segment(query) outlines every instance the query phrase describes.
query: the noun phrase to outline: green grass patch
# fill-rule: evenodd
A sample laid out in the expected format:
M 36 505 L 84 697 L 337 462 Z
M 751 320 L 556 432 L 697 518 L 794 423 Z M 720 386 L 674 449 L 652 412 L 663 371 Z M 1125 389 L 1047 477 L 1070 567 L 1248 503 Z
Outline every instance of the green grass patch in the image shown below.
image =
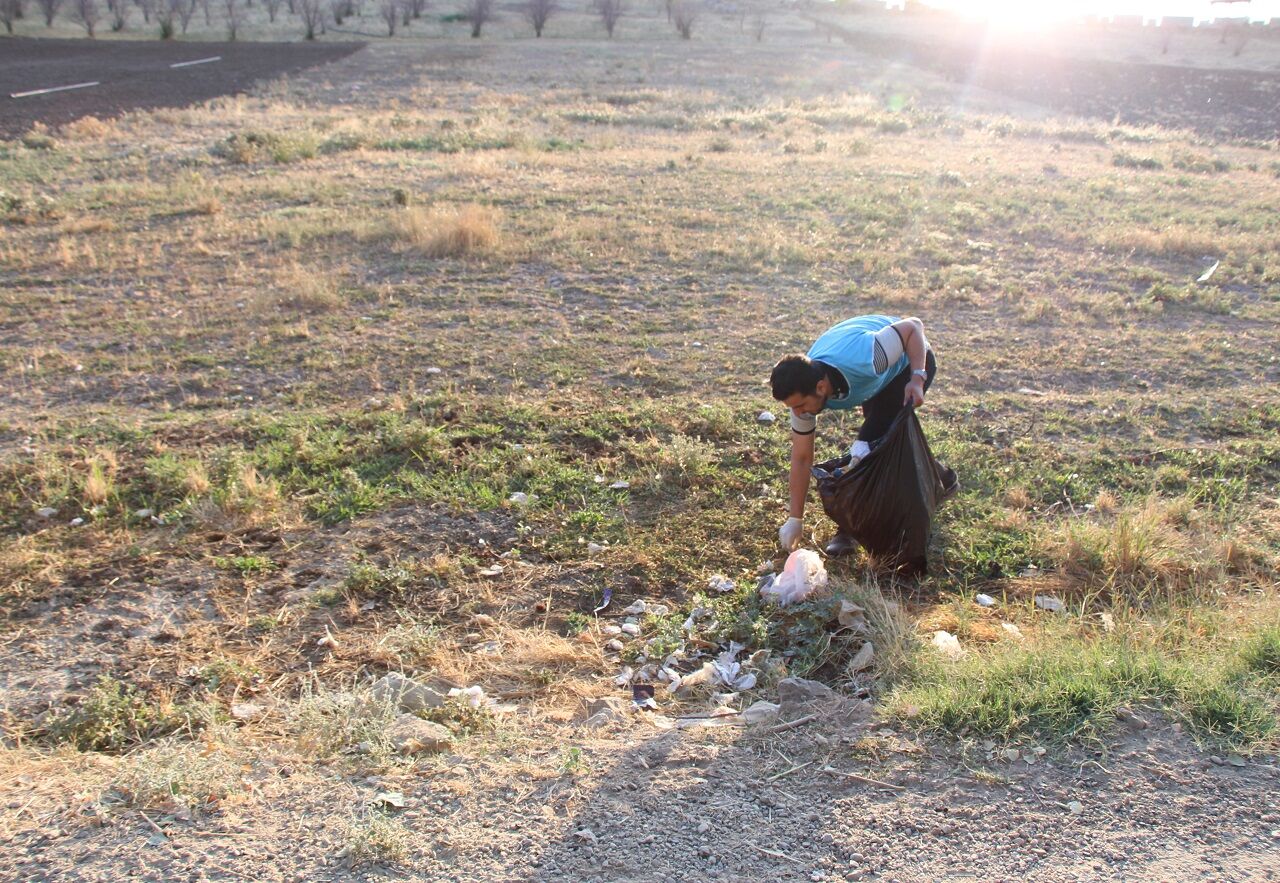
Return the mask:
M 1252 663 L 1266 665 L 1277 638 L 1274 631 L 1252 639 L 1240 653 L 1223 661 L 1218 652 L 1208 646 L 1158 647 L 1140 639 L 1119 637 L 1083 639 L 1063 632 L 1027 646 L 1003 644 L 972 652 L 956 663 L 934 659 L 921 666 L 914 680 L 889 696 L 890 713 L 927 730 L 1015 741 L 1031 737 L 1052 742 L 1096 740 L 1112 726 L 1120 706 L 1151 704 L 1187 721 L 1200 736 L 1241 749 L 1267 744 L 1277 733 L 1276 708 L 1280 695 L 1275 685 L 1244 674 Z
M 44 739 L 54 744 L 69 744 L 83 751 L 117 752 L 178 730 L 199 727 L 203 719 L 199 709 L 192 706 L 177 706 L 166 709 L 150 701 L 132 686 L 104 675 L 77 705 L 53 717 L 45 728 Z

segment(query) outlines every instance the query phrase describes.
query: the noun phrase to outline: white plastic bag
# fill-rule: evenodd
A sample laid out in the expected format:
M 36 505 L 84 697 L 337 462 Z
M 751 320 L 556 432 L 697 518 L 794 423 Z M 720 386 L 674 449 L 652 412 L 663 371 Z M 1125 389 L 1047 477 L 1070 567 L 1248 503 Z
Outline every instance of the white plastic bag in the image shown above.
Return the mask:
M 828 579 L 824 566 L 817 552 L 801 549 L 791 553 L 786 562 L 783 572 L 772 581 L 761 587 L 762 596 L 774 599 L 781 607 L 803 600 L 815 591 L 826 587 Z

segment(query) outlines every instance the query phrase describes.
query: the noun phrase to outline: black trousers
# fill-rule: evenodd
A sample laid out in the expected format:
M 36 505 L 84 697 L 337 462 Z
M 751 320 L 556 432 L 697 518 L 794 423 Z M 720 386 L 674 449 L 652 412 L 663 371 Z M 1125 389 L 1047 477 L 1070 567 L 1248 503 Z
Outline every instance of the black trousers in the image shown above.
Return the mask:
M 907 384 L 912 377 L 909 363 L 893 380 L 874 396 L 862 404 L 864 422 L 857 436 L 858 440 L 867 442 L 872 446 L 885 435 L 893 421 L 904 409 L 903 401 Z M 926 353 L 926 363 L 925 367 L 927 374 L 924 385 L 926 391 L 930 388 L 936 372 L 936 360 L 933 352 L 930 348 Z

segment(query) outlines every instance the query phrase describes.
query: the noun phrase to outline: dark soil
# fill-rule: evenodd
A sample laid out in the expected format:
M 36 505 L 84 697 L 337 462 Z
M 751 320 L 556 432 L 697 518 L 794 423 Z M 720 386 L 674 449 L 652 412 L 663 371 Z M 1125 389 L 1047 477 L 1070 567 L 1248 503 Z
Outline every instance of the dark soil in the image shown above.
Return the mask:
M 1247 70 L 1225 70 L 1061 57 L 1041 53 L 990 47 L 977 38 L 959 37 L 953 42 L 927 42 L 848 30 L 832 25 L 850 46 L 945 75 L 950 80 L 983 88 L 1074 115 L 1128 125 L 1155 125 L 1198 132 L 1213 137 L 1270 140 L 1280 137 L 1280 74 Z
M 362 47 L 362 43 L 210 43 L 139 41 L 104 41 L 12 38 L 4 40 L 0 61 L 0 137 L 16 137 L 38 122 L 54 127 L 87 115 L 106 119 L 131 110 L 186 106 L 222 95 L 240 93 L 262 80 L 332 62 L 350 55 Z M 98 80 L 98 86 L 15 99 L 11 94 Z M 221 61 L 175 69 L 168 65 L 221 55 Z

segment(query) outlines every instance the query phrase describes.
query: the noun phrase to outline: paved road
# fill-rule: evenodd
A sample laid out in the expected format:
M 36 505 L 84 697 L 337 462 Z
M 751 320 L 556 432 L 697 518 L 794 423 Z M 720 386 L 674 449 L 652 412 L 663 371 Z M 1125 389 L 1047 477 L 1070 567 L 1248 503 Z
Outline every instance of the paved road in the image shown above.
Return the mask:
M 362 48 L 362 43 L 211 43 L 140 41 L 105 41 L 9 38 L 0 40 L 0 137 L 13 137 L 26 131 L 38 120 L 53 127 L 90 114 L 104 119 L 135 109 L 184 106 L 222 95 L 243 92 L 255 82 L 340 59 Z M 100 86 L 15 99 L 13 93 L 94 81 Z M 217 62 L 178 68 L 169 65 L 221 55 Z

